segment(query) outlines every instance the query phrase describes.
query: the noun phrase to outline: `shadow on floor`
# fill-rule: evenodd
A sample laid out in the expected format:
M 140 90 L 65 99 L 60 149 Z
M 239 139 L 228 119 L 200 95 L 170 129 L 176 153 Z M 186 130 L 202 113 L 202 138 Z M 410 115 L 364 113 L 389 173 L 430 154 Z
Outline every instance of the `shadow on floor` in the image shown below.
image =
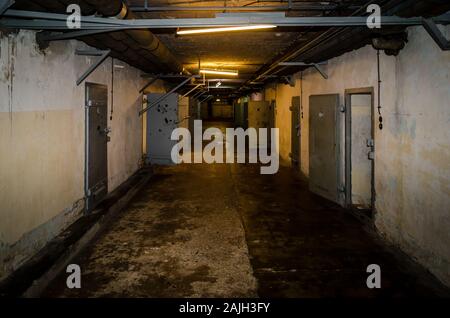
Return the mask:
M 49 297 L 311 297 L 377 297 L 448 296 L 449 292 L 432 275 L 398 251 L 385 245 L 377 236 L 364 228 L 361 222 L 335 204 L 310 193 L 306 182 L 298 177 L 290 168 L 282 167 L 276 175 L 261 175 L 259 164 L 182 164 L 176 166 L 156 167 L 153 178 L 105 232 L 74 261 L 82 269 L 82 288 L 78 290 L 67 290 L 65 272 L 50 285 L 44 296 Z M 381 266 L 381 289 L 369 289 L 365 283 L 369 274 L 365 271 L 370 263 Z M 226 123 L 219 127 L 224 130 L 231 123 Z M 211 127 L 217 123 L 209 122 L 204 127 Z

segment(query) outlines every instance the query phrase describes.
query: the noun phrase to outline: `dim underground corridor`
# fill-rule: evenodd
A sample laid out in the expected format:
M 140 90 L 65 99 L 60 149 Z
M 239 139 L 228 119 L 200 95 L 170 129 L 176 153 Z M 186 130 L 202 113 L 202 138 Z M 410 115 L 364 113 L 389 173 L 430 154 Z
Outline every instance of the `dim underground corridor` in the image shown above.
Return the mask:
M 113 0 L 0 0 L 0 297 L 35 298 L 135 297 L 144 298 L 222 297 L 303 298 L 450 298 L 450 81 L 450 1 L 442 0 L 233 1 Z M 214 148 L 214 159 L 226 156 L 223 164 L 204 154 Z M 195 160 L 184 160 L 186 153 Z
M 364 228 L 358 219 L 335 204 L 310 192 L 306 183 L 289 168 L 282 168 L 276 175 L 261 175 L 258 164 L 209 164 L 205 163 L 155 167 L 153 176 L 99 238 L 71 262 L 80 265 L 82 272 L 82 289 L 68 289 L 66 285 L 67 274 L 64 273 L 51 284 L 42 296 L 47 297 L 258 297 L 419 297 L 448 296 L 448 290 L 425 270 L 394 249 L 387 246 Z M 366 270 L 369 264 L 380 265 L 382 289 L 368 289 L 366 282 L 369 275 Z M 230 122 L 205 122 L 206 127 L 218 127 L 224 129 Z

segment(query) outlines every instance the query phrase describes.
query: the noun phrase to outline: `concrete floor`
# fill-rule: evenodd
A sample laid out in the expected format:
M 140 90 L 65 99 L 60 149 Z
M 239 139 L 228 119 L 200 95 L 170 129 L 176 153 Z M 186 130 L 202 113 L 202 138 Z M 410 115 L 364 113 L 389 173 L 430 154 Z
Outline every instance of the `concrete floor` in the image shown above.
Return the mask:
M 448 295 L 446 290 L 430 274 L 398 252 L 386 246 L 373 235 L 366 231 L 357 219 L 334 204 L 310 193 L 306 183 L 302 181 L 288 168 L 281 168 L 277 175 L 260 175 L 258 165 L 194 164 L 155 168 L 155 174 L 146 187 L 95 242 L 74 261 L 82 267 L 82 289 L 70 290 L 65 287 L 65 273 L 51 284 L 43 296 L 50 297 L 306 297 L 395 297 Z M 366 286 L 368 264 L 379 264 L 382 271 L 382 289 L 370 290 Z

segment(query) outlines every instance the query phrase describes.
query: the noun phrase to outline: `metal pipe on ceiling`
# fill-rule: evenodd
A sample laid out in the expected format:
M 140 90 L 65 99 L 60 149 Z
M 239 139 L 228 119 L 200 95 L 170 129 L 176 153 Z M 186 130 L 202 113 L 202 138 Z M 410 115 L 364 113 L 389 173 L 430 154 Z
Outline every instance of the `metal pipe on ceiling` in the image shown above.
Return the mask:
M 238 11 L 328 11 L 338 9 L 337 5 L 304 4 L 295 4 L 290 6 L 286 5 L 280 6 L 269 5 L 235 6 L 153 6 L 149 7 L 141 6 L 130 6 L 130 10 L 134 12 L 157 12 L 180 11 L 217 11 L 221 12 Z
M 127 31 L 124 33 L 136 34 L 133 32 L 139 32 L 148 31 L 143 29 L 151 28 L 155 29 L 176 28 L 196 28 L 215 27 L 242 26 L 266 24 L 275 25 L 281 27 L 358 27 L 367 25 L 367 18 L 363 16 L 339 17 L 286 17 L 279 15 L 259 15 L 262 13 L 256 13 L 243 16 L 224 15 L 213 18 L 191 18 L 169 19 L 138 19 L 118 21 L 101 18 L 91 18 L 90 22 L 83 22 L 80 30 L 97 30 L 101 32 Z M 67 30 L 66 22 L 61 20 L 60 15 L 55 15 L 56 19 L 39 19 L 39 13 L 31 12 L 26 12 L 28 17 L 35 13 L 34 20 L 8 19 L 1 20 L 1 25 L 5 27 L 15 27 L 31 29 L 62 30 Z M 423 19 L 420 17 L 405 18 L 396 16 L 380 16 L 382 26 L 407 26 L 422 25 Z M 450 21 L 450 14 L 438 16 L 432 20 L 436 23 L 448 24 Z M 5 15 L 19 15 L 21 11 L 12 11 L 8 10 Z
M 117 30 L 117 32 L 113 32 L 106 34 L 91 32 L 80 38 L 89 45 L 102 49 L 111 49 L 111 56 L 124 60 L 130 64 L 145 71 L 152 72 L 156 71 L 161 72 L 165 72 L 169 71 L 178 73 L 182 71 L 183 67 L 157 37 L 147 30 Z M 90 15 L 98 13 L 105 17 L 113 17 L 118 18 L 115 20 L 111 19 L 110 23 L 113 25 L 119 25 L 127 19 L 131 19 L 135 18 L 122 1 L 123 0 L 71 0 L 45 1 L 29 0 L 20 2 L 19 9 L 32 8 L 35 10 L 62 13 L 61 16 L 65 16 L 68 4 L 79 4 L 83 15 Z M 96 17 L 86 17 L 87 21 L 96 20 Z M 26 22 L 31 23 L 35 20 L 24 20 Z M 38 12 L 44 16 L 48 13 L 43 12 Z M 57 21 L 51 23 L 57 24 Z M 94 22 L 93 25 L 99 25 Z
M 14 0 L 2 0 L 4 1 L 0 1 L 0 15 L 2 15 L 8 8 L 12 6 L 15 2 Z
M 348 28 L 340 28 L 337 26 L 327 30 L 311 40 L 278 59 L 264 70 L 260 71 L 258 75 L 254 80 L 259 80 L 270 74 L 277 74 L 273 71 L 279 67 L 279 63 L 295 59 L 298 60 L 301 55 L 302 58 L 305 54 L 312 55 L 308 52 L 316 53 L 318 47 L 325 43 L 331 47 L 333 42 L 341 42 L 338 36 L 339 35 L 347 33 L 351 39 L 352 37 Z M 387 1 L 382 7 L 382 13 L 388 16 L 398 14 L 402 17 L 415 17 L 420 19 L 422 26 L 424 19 L 420 17 L 420 13 L 426 6 L 423 4 L 427 1 L 413 1 L 395 0 L 393 1 Z M 361 11 L 375 1 L 368 1 L 351 15 L 353 16 L 365 13 Z M 333 52 L 328 49 L 328 52 L 331 52 L 327 58 L 333 57 L 343 53 L 344 52 L 336 52 L 333 56 Z M 447 11 L 450 6 L 447 0 L 435 0 L 443 4 L 446 3 Z M 415 10 L 411 10 L 411 3 L 415 3 L 419 9 Z M 439 16 L 445 18 L 450 18 L 449 13 Z M 314 59 L 315 62 L 321 61 L 318 59 Z M 442 12 L 437 11 L 436 14 L 441 14 Z M 323 48 L 326 52 L 327 47 Z M 366 29 L 365 32 L 371 32 Z M 308 57 L 303 60 L 308 60 Z
M 176 59 L 163 43 L 162 44 L 156 36 L 148 30 L 141 29 L 139 30 L 127 30 L 123 32 L 139 45 L 139 50 L 143 50 L 151 56 L 153 61 L 154 58 L 165 67 L 163 68 L 176 72 L 183 72 L 183 67 Z M 102 15 L 111 17 L 112 16 L 127 20 L 133 20 L 137 17 L 128 8 L 126 4 L 121 0 L 117 0 L 113 1 L 109 0 L 83 0 L 96 8 Z M 119 40 L 122 37 L 118 36 Z M 126 40 L 123 37 L 122 40 Z
M 110 34 L 97 35 L 79 37 L 87 44 L 103 50 L 108 49 L 112 50 L 110 56 L 119 59 L 126 61 L 129 64 L 140 69 L 150 71 L 159 70 L 158 66 L 145 56 L 139 54 L 128 46 L 123 43 L 116 41 Z M 59 15 L 63 16 L 66 12 L 66 8 L 70 4 L 74 3 L 79 4 L 83 15 L 93 15 L 98 11 L 83 0 L 71 0 L 49 1 L 43 1 L 29 0 L 19 2 L 17 8 L 31 10 L 44 11 L 46 12 L 39 12 L 40 14 L 45 15 L 49 12 L 54 12 L 65 13 Z M 48 41 L 45 33 L 38 33 L 37 37 L 38 41 L 42 40 L 43 42 Z M 112 13 L 119 9 L 109 7 Z M 116 2 L 111 2 L 110 5 L 114 3 Z M 9 13 L 12 10 L 8 10 Z
M 257 81 L 261 79 L 266 75 L 270 74 L 274 69 L 278 67 L 280 63 L 288 61 L 296 57 L 303 52 L 317 45 L 337 32 L 340 30 L 336 28 L 330 28 L 311 41 L 310 41 L 292 52 L 289 52 L 278 60 L 271 64 L 268 69 L 260 73 L 253 81 Z M 368 1 L 365 5 L 358 9 L 354 11 L 352 15 L 355 15 L 361 13 L 361 11 L 369 5 L 373 1 Z

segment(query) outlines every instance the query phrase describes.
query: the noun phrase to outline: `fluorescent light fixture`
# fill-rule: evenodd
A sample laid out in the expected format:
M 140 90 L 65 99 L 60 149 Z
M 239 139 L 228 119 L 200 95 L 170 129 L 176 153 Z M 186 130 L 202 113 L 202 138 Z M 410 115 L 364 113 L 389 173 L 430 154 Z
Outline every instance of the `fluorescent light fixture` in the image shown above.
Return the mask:
M 238 71 L 234 70 L 217 70 L 205 69 L 201 69 L 199 72 L 203 74 L 208 74 L 225 75 L 236 76 L 238 75 Z
M 242 31 L 253 30 L 266 29 L 275 28 L 278 26 L 274 25 L 248 25 L 246 26 L 232 26 L 226 27 L 208 28 L 204 28 L 185 30 L 181 30 L 177 31 L 177 34 L 180 35 L 194 34 L 211 33 L 225 32 Z

